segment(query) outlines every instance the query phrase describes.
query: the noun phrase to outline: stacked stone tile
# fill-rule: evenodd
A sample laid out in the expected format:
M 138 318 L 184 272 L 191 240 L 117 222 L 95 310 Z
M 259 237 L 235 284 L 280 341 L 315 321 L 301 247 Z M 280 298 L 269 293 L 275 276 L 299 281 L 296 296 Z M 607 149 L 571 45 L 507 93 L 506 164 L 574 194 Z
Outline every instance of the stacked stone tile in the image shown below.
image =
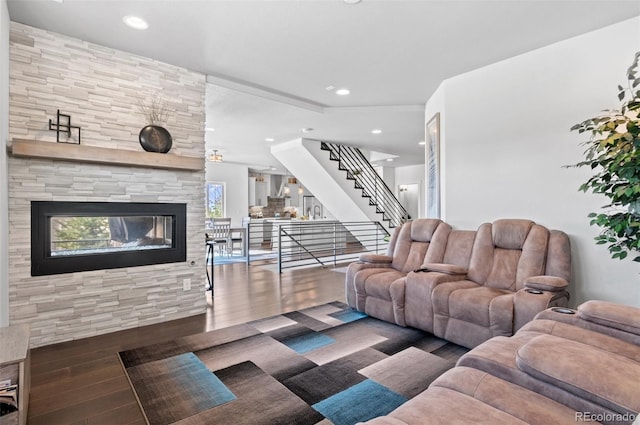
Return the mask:
M 60 160 L 9 157 L 9 297 L 11 323 L 27 323 L 31 325 L 31 342 L 34 347 L 198 314 L 205 312 L 203 227 L 204 219 L 204 169 L 197 172 L 77 163 Z M 48 119 L 55 119 L 56 110 L 72 115 L 72 124 L 82 126 L 82 144 L 123 150 L 142 151 L 138 139 L 139 130 L 148 123 L 138 106 L 138 100 L 147 101 L 158 95 L 165 100 L 170 112 L 165 126 L 173 135 L 173 147 L 167 155 L 204 156 L 205 76 L 179 67 L 12 22 L 10 50 L 10 138 L 21 138 L 55 143 L 55 132 L 48 131 Z M 175 202 L 187 204 L 187 262 L 36 277 L 30 276 L 30 204 L 32 200 L 138 202 Z M 182 280 L 191 278 L 192 290 L 183 291 Z

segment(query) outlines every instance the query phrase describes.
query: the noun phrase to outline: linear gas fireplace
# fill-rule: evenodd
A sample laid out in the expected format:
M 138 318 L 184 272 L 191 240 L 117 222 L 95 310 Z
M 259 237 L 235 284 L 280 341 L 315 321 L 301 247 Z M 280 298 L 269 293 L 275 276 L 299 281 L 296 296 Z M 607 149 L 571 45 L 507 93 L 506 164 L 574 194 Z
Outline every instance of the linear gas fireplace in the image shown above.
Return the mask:
M 31 275 L 36 276 L 167 263 L 186 261 L 186 204 L 160 203 L 73 202 L 31 201 Z

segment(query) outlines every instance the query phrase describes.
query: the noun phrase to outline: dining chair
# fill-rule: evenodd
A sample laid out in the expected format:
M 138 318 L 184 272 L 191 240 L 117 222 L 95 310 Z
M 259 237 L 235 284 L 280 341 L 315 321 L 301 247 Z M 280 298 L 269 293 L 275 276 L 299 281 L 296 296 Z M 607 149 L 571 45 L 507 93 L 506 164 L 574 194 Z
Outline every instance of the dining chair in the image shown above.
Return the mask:
M 225 253 L 229 257 L 229 250 L 231 242 L 230 235 L 231 219 L 217 218 L 219 219 L 213 218 L 213 226 L 211 230 L 211 236 L 210 240 L 213 244 L 217 246 L 220 254 Z

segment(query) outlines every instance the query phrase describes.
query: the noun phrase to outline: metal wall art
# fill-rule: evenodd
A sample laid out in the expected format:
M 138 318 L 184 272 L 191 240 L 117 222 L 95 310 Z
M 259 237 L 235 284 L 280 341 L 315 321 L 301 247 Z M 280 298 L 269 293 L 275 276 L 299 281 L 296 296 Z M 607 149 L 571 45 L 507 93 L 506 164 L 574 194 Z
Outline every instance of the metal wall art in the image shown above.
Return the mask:
M 65 143 L 80 144 L 81 140 L 81 130 L 79 126 L 75 126 L 71 125 L 71 116 L 66 114 L 61 114 L 59 109 L 57 111 L 57 116 L 56 121 L 54 124 L 50 118 L 49 121 L 49 130 L 56 131 L 56 143 Z M 70 141 L 72 129 L 77 129 L 78 131 L 77 142 L 73 141 Z M 67 137 L 67 141 L 60 141 L 60 133 L 64 133 Z M 66 119 L 66 123 L 62 122 L 61 124 L 61 118 Z

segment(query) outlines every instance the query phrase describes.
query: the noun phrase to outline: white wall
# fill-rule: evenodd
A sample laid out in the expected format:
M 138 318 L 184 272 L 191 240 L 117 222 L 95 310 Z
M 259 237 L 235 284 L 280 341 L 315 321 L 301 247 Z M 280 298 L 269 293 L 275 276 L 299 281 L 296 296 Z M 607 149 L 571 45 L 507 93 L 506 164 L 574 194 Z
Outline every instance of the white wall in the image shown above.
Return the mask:
M 242 217 L 248 216 L 248 207 L 249 203 L 248 192 L 248 185 L 249 181 L 248 174 L 248 167 L 234 164 L 216 163 L 207 161 L 205 173 L 205 178 L 207 182 L 226 182 L 226 193 L 225 198 L 226 204 L 225 208 L 226 216 L 232 218 L 232 227 L 240 227 L 242 223 Z M 206 201 L 205 187 L 203 188 L 203 205 Z
M 402 185 L 415 184 L 419 184 L 418 197 L 418 217 L 414 217 L 412 218 L 424 217 L 424 189 L 425 167 L 423 163 L 419 165 L 416 165 L 400 167 L 395 168 L 395 179 L 394 177 L 395 185 L 394 192 L 398 197 L 398 187 Z
M 387 186 L 391 191 L 394 195 L 396 191 L 395 168 L 394 167 L 380 166 L 373 166 L 374 169 L 382 179 Z
M 0 5 L 0 147 L 0 262 L 0 327 L 7 326 L 9 322 L 8 269 L 8 183 L 6 145 L 9 135 L 8 123 L 9 85 L 9 43 L 10 23 L 6 0 L 1 0 Z
M 588 299 L 602 299 L 640 306 L 640 267 L 631 261 L 611 260 L 606 248 L 596 245 L 593 239 L 599 228 L 589 226 L 588 212 L 599 210 L 606 202 L 605 198 L 578 192 L 578 188 L 590 175 L 590 170 L 562 167 L 582 160 L 582 147 L 578 145 L 587 138 L 569 131 L 572 125 L 598 114 L 602 109 L 618 107 L 616 85 L 626 83 L 626 71 L 640 47 L 640 17 L 624 22 L 512 58 L 447 80 L 426 106 L 425 121 L 439 110 L 443 115 L 441 123 L 443 152 L 442 162 L 444 219 L 455 227 L 472 229 L 485 222 L 508 217 L 529 218 L 550 228 L 561 229 L 568 233 L 572 242 L 573 267 L 572 304 L 576 305 Z

